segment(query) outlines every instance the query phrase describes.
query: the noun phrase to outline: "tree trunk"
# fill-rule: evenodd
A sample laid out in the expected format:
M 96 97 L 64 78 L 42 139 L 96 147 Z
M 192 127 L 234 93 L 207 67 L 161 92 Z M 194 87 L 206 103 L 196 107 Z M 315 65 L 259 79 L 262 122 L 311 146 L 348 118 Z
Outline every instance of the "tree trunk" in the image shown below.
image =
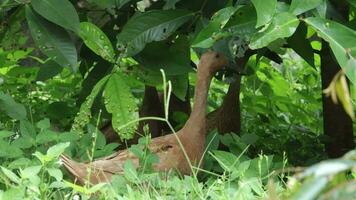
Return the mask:
M 354 149 L 353 132 L 353 127 L 351 118 L 348 116 L 343 107 L 340 103 L 338 104 L 333 103 L 332 99 L 324 94 L 322 98 L 323 104 L 323 108 L 324 134 L 328 136 L 330 140 L 328 140 L 325 144 L 327 154 L 332 158 L 339 157 L 346 153 L 348 151 Z M 333 78 L 339 71 L 341 69 L 333 56 L 330 48 L 328 43 L 323 41 L 322 45 L 321 56 L 321 68 L 322 88 L 325 89 L 328 87 Z
M 326 97 L 323 93 L 322 101 L 323 99 L 323 108 L 324 134 L 330 138 L 325 144 L 327 154 L 332 158 L 339 157 L 346 153 L 348 151 L 354 148 L 353 132 L 353 128 L 352 121 L 345 111 L 342 105 L 333 103 L 330 97 Z M 321 57 L 321 70 L 322 88 L 325 89 L 328 87 L 333 78 L 341 69 L 336 60 L 333 56 L 333 54 L 328 43 L 324 41 L 322 42 Z M 343 0 L 331 0 L 330 2 L 338 12 L 339 15 L 334 19 L 330 16 L 331 19 L 344 22 L 348 21 L 348 3 Z

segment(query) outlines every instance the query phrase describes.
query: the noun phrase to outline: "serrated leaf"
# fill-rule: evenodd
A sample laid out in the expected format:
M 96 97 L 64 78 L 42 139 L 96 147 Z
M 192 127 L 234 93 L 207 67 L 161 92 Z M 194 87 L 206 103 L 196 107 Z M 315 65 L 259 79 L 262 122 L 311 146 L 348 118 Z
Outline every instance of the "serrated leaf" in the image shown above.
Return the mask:
M 210 47 L 214 44 L 215 40 L 213 37 L 213 34 L 219 31 L 224 28 L 229 19 L 233 16 L 237 9 L 236 7 L 226 7 L 216 12 L 212 17 L 210 21 L 207 26 L 202 29 L 195 38 L 192 43 L 192 46 L 195 47 L 206 48 Z
M 33 12 L 30 7 L 26 6 L 26 16 L 30 31 L 33 39 L 36 44 L 43 53 L 47 56 L 51 58 L 61 66 L 68 66 L 75 72 L 77 68 L 77 54 L 76 49 L 73 42 L 72 42 L 70 37 L 66 31 L 55 25 L 50 23 Z
M 106 83 L 109 77 L 110 76 L 106 76 L 101 79 L 101 80 L 97 82 L 89 96 L 86 98 L 85 102 L 81 105 L 80 110 L 74 120 L 74 122 L 71 129 L 72 132 L 77 132 L 82 133 L 83 131 L 83 127 L 88 123 L 89 123 L 91 116 L 91 108 L 94 101 L 96 97 L 102 89 L 103 87 Z
M 258 49 L 264 47 L 265 47 L 275 40 L 282 38 L 290 37 L 295 31 L 297 28 L 299 24 L 299 20 L 293 15 L 287 12 L 281 12 L 283 13 L 278 13 L 273 19 L 271 23 L 265 31 L 256 33 L 251 39 L 250 48 L 253 49 Z
M 106 60 L 110 62 L 114 62 L 115 53 L 111 43 L 109 39 L 101 29 L 95 25 L 89 22 L 83 22 L 81 23 L 80 24 L 80 31 L 79 35 L 83 40 L 87 47 L 91 49 L 92 51 Z
M 170 36 L 173 32 L 186 22 L 193 17 L 191 12 L 183 10 L 155 10 L 147 12 L 135 14 L 127 23 L 123 28 L 122 32 L 118 34 L 117 39 L 118 40 L 117 45 L 118 49 L 123 52 L 126 56 L 131 56 L 136 54 L 144 48 L 147 43 L 154 41 L 161 41 L 165 39 Z
M 63 153 L 66 148 L 69 147 L 70 143 L 68 142 L 64 143 L 60 143 L 56 145 L 51 147 L 47 150 L 47 154 L 46 155 L 51 159 L 53 159 L 59 157 L 59 155 Z
M 61 181 L 63 179 L 63 175 L 60 169 L 54 168 L 48 168 L 46 169 L 50 176 L 54 177 L 56 180 L 57 181 Z
M 356 84 L 356 66 L 349 66 L 355 64 L 356 56 L 356 31 L 334 21 L 324 19 L 316 17 L 305 18 L 305 22 L 316 30 L 319 36 L 329 43 L 332 50 L 335 56 L 335 57 L 342 69 L 344 69 L 349 80 L 354 84 Z
M 276 12 L 277 2 L 277 0 L 251 0 L 256 10 L 257 16 L 257 21 L 256 28 L 257 28 L 266 24 L 270 22 Z
M 22 104 L 15 102 L 13 98 L 11 96 L 0 91 L 0 109 L 4 111 L 6 115 L 7 115 L 12 118 L 15 119 L 21 120 L 26 118 L 27 113 L 25 108 Z
M 43 144 L 51 142 L 57 141 L 58 137 L 58 136 L 55 132 L 48 130 L 43 130 L 45 131 L 41 131 L 36 137 L 36 143 L 39 144 Z
M 324 0 L 292 0 L 290 8 L 290 12 L 291 12 L 296 15 L 302 14 L 303 13 L 314 8 L 315 8 L 320 5 L 323 1 Z
M 103 95 L 105 100 L 105 106 L 108 112 L 112 114 L 112 124 L 115 131 L 119 134 L 121 138 L 126 139 L 132 138 L 138 124 L 138 122 L 132 122 L 138 119 L 138 108 L 129 87 L 126 83 L 124 76 L 119 72 L 110 76 L 110 77 L 105 87 Z
M 73 31 L 78 33 L 79 31 L 79 18 L 77 13 L 73 5 L 67 0 L 32 0 L 31 3 L 33 9 L 43 17 L 52 22 L 62 27 Z

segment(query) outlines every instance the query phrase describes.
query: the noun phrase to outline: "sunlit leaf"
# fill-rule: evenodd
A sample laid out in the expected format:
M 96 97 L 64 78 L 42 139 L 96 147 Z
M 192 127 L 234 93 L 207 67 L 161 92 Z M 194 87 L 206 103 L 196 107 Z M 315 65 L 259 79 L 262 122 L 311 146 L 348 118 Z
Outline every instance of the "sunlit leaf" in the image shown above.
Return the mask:
M 97 83 L 94 87 L 90 94 L 86 99 L 85 102 L 81 104 L 80 110 L 74 120 L 74 122 L 72 126 L 71 131 L 76 132 L 82 133 L 83 131 L 83 127 L 89 122 L 92 115 L 91 114 L 91 108 L 93 104 L 95 99 L 99 93 L 103 88 L 103 87 L 106 83 L 109 77 L 110 76 L 106 76 L 99 81 Z
M 257 21 L 256 28 L 264 25 L 270 22 L 276 12 L 277 0 L 251 0 L 256 10 L 257 14 Z
M 280 38 L 284 38 L 289 37 L 294 33 L 297 28 L 299 24 L 299 20 L 293 15 L 287 12 L 282 12 L 284 13 L 278 13 L 273 19 L 271 23 L 265 31 L 256 33 L 251 39 L 250 48 L 252 49 L 256 49 L 261 48 L 266 46 L 272 42 Z
M 88 47 L 89 48 L 98 55 L 99 55 L 103 58 L 111 62 L 114 62 L 115 53 L 111 43 L 107 36 L 105 34 L 100 28 L 93 24 L 89 22 L 83 22 L 81 23 L 80 24 L 80 32 L 79 34 L 80 36 Z
M 211 19 L 207 26 L 202 29 L 195 38 L 192 43 L 193 48 L 194 47 L 207 48 L 212 46 L 215 40 L 214 35 L 217 32 L 224 28 L 224 27 L 232 15 L 236 12 L 237 8 L 233 7 L 226 7 L 216 12 Z
M 356 31 L 334 21 L 324 19 L 316 17 L 305 18 L 305 22 L 314 28 L 318 33 L 320 37 L 329 42 L 331 48 L 341 68 L 345 70 L 346 75 L 353 84 L 356 84 L 356 67 L 355 63 L 356 57 Z
M 117 46 L 120 51 L 123 51 L 124 54 L 130 56 L 135 55 L 143 49 L 147 43 L 154 41 L 160 41 L 165 39 L 168 37 L 176 30 L 193 16 L 191 12 L 183 10 L 155 10 L 142 13 L 138 13 L 133 16 L 127 23 L 117 37 Z
M 132 122 L 138 119 L 138 108 L 134 98 L 130 90 L 130 88 L 127 84 L 125 80 L 124 75 L 118 72 L 111 75 L 105 87 L 103 95 L 105 102 L 105 106 L 108 112 L 112 114 L 112 124 L 115 131 L 119 134 L 121 138 L 126 139 L 132 138 L 138 124 L 138 122 Z
M 291 12 L 296 15 L 298 15 L 314 8 L 315 8 L 323 2 L 323 0 L 292 0 L 292 2 L 290 8 L 290 12 Z

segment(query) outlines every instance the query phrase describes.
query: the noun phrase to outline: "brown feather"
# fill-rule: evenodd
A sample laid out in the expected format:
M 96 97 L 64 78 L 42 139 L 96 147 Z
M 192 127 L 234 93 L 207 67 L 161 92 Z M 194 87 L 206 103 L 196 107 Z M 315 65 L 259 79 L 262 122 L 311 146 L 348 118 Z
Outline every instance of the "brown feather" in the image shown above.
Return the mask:
M 206 52 L 201 58 L 198 66 L 197 79 L 194 98 L 194 105 L 190 116 L 184 127 L 175 134 L 171 134 L 155 138 L 151 142 L 148 147 L 152 153 L 154 153 L 160 158 L 159 162 L 153 166 L 156 171 L 168 171 L 174 169 L 178 170 L 182 174 L 191 174 L 191 167 L 199 164 L 202 158 L 205 146 L 206 126 L 206 104 L 208 91 L 211 80 L 215 72 L 227 64 L 226 58 L 221 54 L 214 52 Z M 68 171 L 76 177 L 80 182 L 84 184 L 90 174 L 89 181 L 93 184 L 110 181 L 112 174 L 122 174 L 125 161 L 130 159 L 137 168 L 139 164 L 139 159 L 127 149 L 113 154 L 107 157 L 96 160 L 91 163 L 79 163 L 69 159 L 66 155 L 62 155 L 63 164 Z M 182 144 L 182 149 L 180 143 Z

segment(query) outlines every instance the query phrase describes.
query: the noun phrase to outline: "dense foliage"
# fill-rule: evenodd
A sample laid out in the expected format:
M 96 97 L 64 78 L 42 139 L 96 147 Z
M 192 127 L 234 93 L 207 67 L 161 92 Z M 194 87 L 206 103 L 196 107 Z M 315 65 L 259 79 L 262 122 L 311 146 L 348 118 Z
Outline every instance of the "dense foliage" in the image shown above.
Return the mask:
M 259 199 L 356 199 L 356 152 L 347 146 L 341 152 L 350 151 L 342 157 L 329 160 L 328 143 L 340 139 L 326 134 L 324 97 L 329 96 L 335 104 L 341 105 L 342 110 L 350 121 L 352 131 L 356 93 L 354 85 L 356 80 L 356 0 L 220 0 L 216 1 L 198 0 L 71 0 L 5 0 L 0 3 L 0 199 L 69 199 L 79 195 L 84 199 Z M 140 127 L 140 118 L 160 120 L 178 130 L 185 122 L 189 113 L 181 110 L 174 112 L 168 108 L 173 102 L 167 101 L 168 96 L 191 105 L 196 77 L 195 70 L 200 54 L 208 50 L 220 51 L 230 59 L 232 66 L 216 75 L 209 90 L 208 109 L 212 117 L 218 109 L 223 110 L 216 121 L 228 122 L 236 116 L 233 107 L 238 107 L 239 121 L 232 122 L 241 126 L 237 131 L 222 132 L 217 126 L 209 132 L 203 169 L 195 169 L 192 176 L 182 176 L 174 172 L 164 174 L 152 171 L 152 166 L 158 158 L 146 148 L 151 139 L 149 126 L 142 126 L 143 136 L 129 149 L 145 164 L 136 169 L 130 161 L 126 162 L 124 174 L 115 176 L 111 183 L 81 186 L 76 184 L 61 166 L 59 155 L 65 153 L 77 160 L 88 161 L 111 154 L 119 148 L 124 148 Z M 142 109 L 145 105 L 145 93 L 148 87 L 154 87 L 163 97 L 157 104 L 162 105 L 163 114 L 159 116 L 143 116 Z M 326 56 L 340 66 L 325 87 L 323 68 Z M 109 120 L 119 139 L 110 142 L 102 128 Z M 230 93 L 229 86 L 238 84 L 237 97 L 224 108 L 226 96 Z M 326 47 L 331 49 L 324 55 Z

